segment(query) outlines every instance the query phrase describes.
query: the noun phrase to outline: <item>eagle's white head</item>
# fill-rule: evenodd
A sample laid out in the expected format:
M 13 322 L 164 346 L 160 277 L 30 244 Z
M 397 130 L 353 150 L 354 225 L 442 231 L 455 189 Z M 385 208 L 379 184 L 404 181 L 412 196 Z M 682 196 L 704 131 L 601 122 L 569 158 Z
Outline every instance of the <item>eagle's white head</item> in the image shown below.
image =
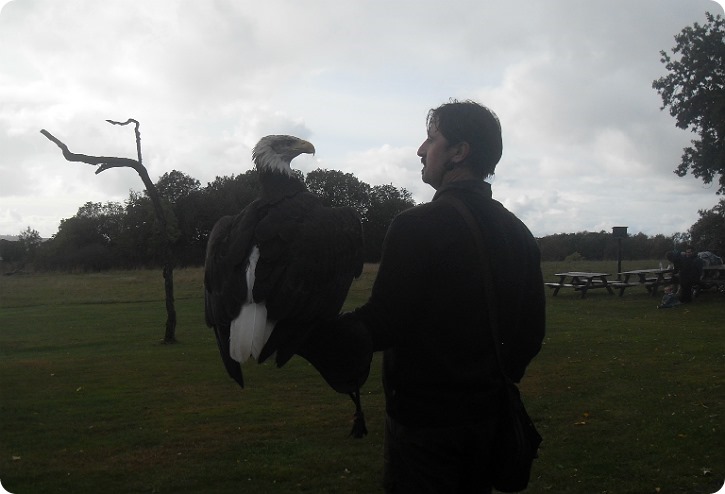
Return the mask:
M 262 138 L 255 146 L 252 153 L 252 159 L 256 166 L 259 172 L 268 171 L 278 172 L 290 176 L 292 175 L 290 162 L 301 153 L 314 154 L 315 150 L 314 146 L 309 142 L 293 136 L 285 135 L 270 135 Z

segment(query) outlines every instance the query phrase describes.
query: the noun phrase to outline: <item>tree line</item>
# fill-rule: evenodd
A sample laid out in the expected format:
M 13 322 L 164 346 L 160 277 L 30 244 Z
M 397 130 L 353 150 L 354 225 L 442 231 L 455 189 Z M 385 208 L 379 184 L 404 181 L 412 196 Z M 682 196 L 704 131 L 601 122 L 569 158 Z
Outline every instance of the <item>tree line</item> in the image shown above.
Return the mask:
M 684 250 L 687 245 L 691 245 L 696 251 L 711 251 L 721 256 L 725 255 L 725 199 L 721 199 L 711 210 L 698 210 L 699 218 L 686 232 L 680 232 L 669 235 L 658 234 L 650 236 L 640 232 L 621 239 L 621 255 L 623 260 L 640 260 L 665 259 L 666 252 L 674 250 Z M 556 261 L 585 259 L 592 260 L 616 260 L 620 254 L 620 241 L 610 231 L 590 232 L 584 232 L 555 234 L 538 239 L 543 261 Z
M 62 220 L 57 234 L 45 242 L 31 227 L 20 233 L 18 242 L 0 240 L 0 256 L 7 262 L 17 265 L 32 261 L 36 270 L 92 271 L 160 266 L 162 236 L 150 202 L 145 194 L 131 191 L 125 203 L 85 203 L 73 217 Z M 240 175 L 219 177 L 202 188 L 198 180 L 175 170 L 164 175 L 155 183 L 164 200 L 167 217 L 171 219 L 167 227 L 172 240 L 175 260 L 178 266 L 198 266 L 203 264 L 207 238 L 214 223 L 223 215 L 236 214 L 257 197 L 260 190 L 256 172 L 252 170 Z M 348 173 L 318 169 L 302 177 L 310 190 L 322 198 L 325 204 L 331 206 L 350 206 L 356 209 L 363 219 L 365 234 L 365 257 L 367 262 L 379 262 L 384 235 L 394 216 L 415 204 L 409 191 L 389 185 L 370 186 Z M 699 211 L 700 217 L 688 231 L 667 236 L 659 233 L 653 236 L 637 233 L 620 240 L 622 260 L 641 260 L 664 259 L 667 251 L 681 248 L 690 243 L 697 251 L 711 251 L 721 256 L 725 255 L 725 198 L 711 209 Z M 538 238 L 543 261 L 580 260 L 614 260 L 618 258 L 620 243 L 609 231 L 562 233 Z
M 8 263 L 32 262 L 37 270 L 93 271 L 161 266 L 163 234 L 147 194 L 131 191 L 126 202 L 86 202 L 73 217 L 61 220 L 58 231 L 51 239 L 43 242 L 38 233 L 30 228 L 20 234 L 18 242 L 0 241 L 0 255 Z M 236 215 L 258 196 L 261 191 L 256 169 L 237 175 L 218 177 L 203 188 L 198 180 L 184 173 L 174 170 L 161 176 L 155 185 L 161 196 L 175 263 L 178 267 L 203 265 L 207 238 L 215 222 L 224 215 Z M 407 189 L 386 185 L 370 186 L 349 173 L 332 170 L 316 169 L 305 176 L 296 170 L 310 191 L 320 197 L 326 206 L 349 206 L 355 209 L 362 219 L 365 233 L 365 260 L 371 263 L 379 260 L 384 236 L 391 221 L 397 213 L 416 205 Z

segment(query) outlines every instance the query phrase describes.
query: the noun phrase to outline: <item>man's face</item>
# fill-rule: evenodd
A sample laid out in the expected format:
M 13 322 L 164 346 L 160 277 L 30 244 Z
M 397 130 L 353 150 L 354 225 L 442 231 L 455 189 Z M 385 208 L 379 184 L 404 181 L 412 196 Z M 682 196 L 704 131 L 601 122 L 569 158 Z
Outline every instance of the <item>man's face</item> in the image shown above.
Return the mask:
M 447 167 L 451 162 L 451 158 L 455 153 L 455 149 L 451 148 L 447 140 L 438 130 L 436 124 L 431 124 L 427 132 L 428 136 L 418 149 L 417 154 L 420 158 L 423 165 L 422 172 L 422 178 L 423 182 L 429 184 L 436 190 L 442 185 L 444 176 L 448 170 Z
M 688 257 L 692 257 L 694 253 L 695 252 L 691 249 L 688 249 L 685 251 L 685 255 Z

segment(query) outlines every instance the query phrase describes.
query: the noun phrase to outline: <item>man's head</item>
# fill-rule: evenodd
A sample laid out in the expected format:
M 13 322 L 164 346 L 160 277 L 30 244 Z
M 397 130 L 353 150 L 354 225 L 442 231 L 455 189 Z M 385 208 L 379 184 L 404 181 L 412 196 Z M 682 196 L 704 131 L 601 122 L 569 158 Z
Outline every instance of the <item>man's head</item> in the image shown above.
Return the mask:
M 429 131 L 434 128 L 444 136 L 450 146 L 456 146 L 466 142 L 468 149 L 468 153 L 460 163 L 471 168 L 475 173 L 483 178 L 493 175 L 502 154 L 502 140 L 500 123 L 495 113 L 486 107 L 472 101 L 453 101 L 430 110 L 427 117 L 427 126 Z

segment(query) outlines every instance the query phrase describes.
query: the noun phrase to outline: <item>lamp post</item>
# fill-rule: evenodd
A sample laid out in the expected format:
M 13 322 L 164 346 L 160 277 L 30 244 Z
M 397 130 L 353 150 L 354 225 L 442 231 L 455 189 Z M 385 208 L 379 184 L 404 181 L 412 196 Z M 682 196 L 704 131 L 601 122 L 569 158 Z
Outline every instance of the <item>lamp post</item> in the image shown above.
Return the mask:
M 621 275 L 622 247 L 622 239 L 627 237 L 627 226 L 616 226 L 612 228 L 612 234 L 614 238 L 617 238 L 618 243 L 617 266 L 617 279 L 621 281 Z

